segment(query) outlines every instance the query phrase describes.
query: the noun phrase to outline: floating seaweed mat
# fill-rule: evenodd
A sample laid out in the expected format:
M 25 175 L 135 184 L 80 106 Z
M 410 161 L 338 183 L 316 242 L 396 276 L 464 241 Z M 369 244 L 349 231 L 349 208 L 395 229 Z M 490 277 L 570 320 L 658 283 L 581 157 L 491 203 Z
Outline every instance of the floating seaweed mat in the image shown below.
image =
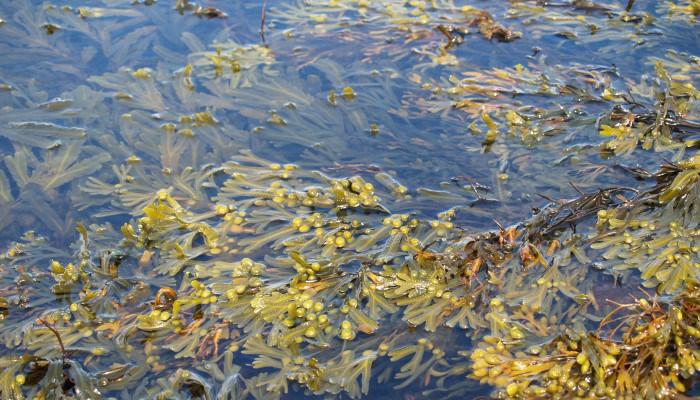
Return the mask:
M 483 3 L 476 8 L 447 1 L 313 1 L 268 5 L 219 5 L 111 0 L 77 7 L 5 3 L 0 9 L 0 108 L 0 224 L 4 249 L 0 257 L 0 398 L 273 398 L 302 396 L 379 397 L 389 388 L 392 396 L 467 397 L 490 393 L 497 398 L 668 397 L 692 395 L 698 363 L 698 161 L 697 156 L 699 63 L 694 55 L 681 52 L 697 17 L 693 1 L 646 6 L 635 2 Z M 592 53 L 602 65 L 590 65 Z
M 134 367 L 109 365 L 116 354 L 130 359 L 137 343 L 146 340 L 144 366 L 160 376 L 189 383 L 142 392 L 168 396 L 168 390 L 197 390 L 212 394 L 230 389 L 222 384 L 232 377 L 215 371 L 238 370 L 232 360 L 250 356 L 254 370 L 263 369 L 261 375 L 240 369 L 236 385 L 244 394 L 262 390 L 269 396 L 282 395 L 298 385 L 316 394 L 345 392 L 354 397 L 370 393 L 374 371 L 390 368 L 399 389 L 436 379 L 438 387 L 449 391 L 454 379 L 467 375 L 502 389 L 509 396 L 524 395 L 650 393 L 662 382 L 669 392 L 683 392 L 694 371 L 694 319 L 695 273 L 656 274 L 656 280 L 644 284 L 678 297 L 659 297 L 632 290 L 602 299 L 595 280 L 633 279 L 608 262 L 635 254 L 639 244 L 624 231 L 649 229 L 641 256 L 652 260 L 661 255 L 668 268 L 679 271 L 696 256 L 689 252 L 666 262 L 666 249 L 693 251 L 692 233 L 678 235 L 679 224 L 663 216 L 675 213 L 681 221 L 695 221 L 697 183 L 688 177 L 698 168 L 695 158 L 663 167 L 654 177 L 658 183 L 643 192 L 633 191 L 628 199 L 617 195 L 627 189 L 603 190 L 543 209 L 528 222 L 494 231 L 467 235 L 453 228 L 451 211 L 436 221 L 421 221 L 402 215 L 387 215 L 370 183 L 357 178 L 335 180 L 243 155 L 221 171 L 230 177 L 221 184 L 216 207 L 197 212 L 196 202 L 186 207 L 165 191 L 159 191 L 134 223 L 122 226 L 123 244 L 105 253 L 96 249 L 90 237 L 119 237 L 119 233 L 78 225 L 80 236 L 74 257 L 50 251 L 66 261 L 33 259 L 48 266 L 47 272 L 30 272 L 31 280 L 7 288 L 3 339 L 6 346 L 22 346 L 35 357 L 14 359 L 11 387 L 46 391 L 52 357 L 59 356 L 65 373 L 52 379 L 83 385 L 75 389 L 108 393 L 130 385 L 128 379 L 149 379 Z M 34 254 L 48 252 L 46 240 L 30 234 L 7 250 L 2 262 L 20 269 Z M 658 328 L 668 324 L 659 346 L 673 346 L 661 353 L 640 335 L 644 326 Z M 67 299 L 68 309 L 43 310 L 46 305 L 56 304 L 55 295 Z M 483 342 L 473 350 L 463 349 L 464 334 Z M 645 367 L 657 370 L 658 377 L 647 387 Z M 648 276 L 644 263 L 637 261 L 626 266 Z M 258 258 L 278 246 L 285 248 L 277 257 Z M 573 233 L 572 225 L 585 225 L 590 234 Z M 363 218 L 342 222 L 360 210 L 369 211 Z M 624 248 L 612 254 L 603 243 L 611 242 Z M 183 369 L 174 372 L 164 364 L 166 359 Z M 157 273 L 145 288 L 140 278 Z M 669 366 L 680 363 L 688 368 L 677 372 Z M 687 341 L 687 350 L 675 350 L 679 342 Z M 33 317 L 16 315 L 24 307 Z M 295 194 L 293 186 L 312 188 Z M 633 295 L 633 303 L 622 303 L 626 295 Z M 585 224 L 595 213 L 599 222 Z M 397 323 L 414 329 L 395 330 Z M 41 378 L 27 386 L 28 378 Z M 453 390 L 469 390 L 459 384 Z

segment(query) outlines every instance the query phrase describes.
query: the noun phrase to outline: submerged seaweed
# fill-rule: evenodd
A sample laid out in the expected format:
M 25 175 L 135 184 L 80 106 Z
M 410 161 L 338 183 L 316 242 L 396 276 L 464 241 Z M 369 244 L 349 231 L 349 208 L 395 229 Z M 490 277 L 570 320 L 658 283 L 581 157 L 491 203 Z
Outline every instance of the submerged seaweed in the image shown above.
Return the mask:
M 700 185 L 698 59 L 674 39 L 696 37 L 697 2 L 623 3 L 510 1 L 459 5 L 451 1 L 337 0 L 265 3 L 260 5 L 175 2 L 107 0 L 84 4 L 32 6 L 31 2 L 0 5 L 0 176 L 0 367 L 0 398 L 173 398 L 230 399 L 310 396 L 380 397 L 391 389 L 391 396 L 531 398 L 672 398 L 695 394 L 699 360 Z M 567 45 L 604 55 L 615 49 L 615 64 L 567 54 Z

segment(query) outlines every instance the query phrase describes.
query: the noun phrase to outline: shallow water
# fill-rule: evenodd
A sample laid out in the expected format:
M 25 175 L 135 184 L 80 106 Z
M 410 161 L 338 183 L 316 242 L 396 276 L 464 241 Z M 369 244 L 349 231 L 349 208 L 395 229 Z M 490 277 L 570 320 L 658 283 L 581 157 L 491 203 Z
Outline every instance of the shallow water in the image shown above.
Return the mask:
M 664 158 L 677 161 L 692 153 L 692 145 L 608 156 L 599 147 L 611 139 L 600 133 L 615 106 L 654 110 L 655 63 L 659 60 L 684 83 L 698 84 L 700 30 L 688 2 L 635 1 L 628 13 L 623 2 L 453 1 L 334 1 L 202 2 L 227 14 L 222 19 L 195 15 L 196 5 L 178 12 L 170 0 L 147 5 L 129 0 L 69 1 L 58 4 L 25 0 L 0 3 L 0 191 L 0 244 L 8 251 L 24 241 L 23 259 L 2 259 L 2 295 L 8 305 L 0 355 L 8 359 L 21 355 L 58 359 L 60 352 L 51 333 L 37 321 L 42 318 L 79 327 L 86 339 L 71 339 L 72 359 L 84 369 L 62 393 L 80 398 L 150 398 L 173 384 L 181 390 L 163 396 L 199 397 L 202 389 L 215 398 L 232 372 L 250 380 L 260 371 L 252 366 L 254 354 L 233 351 L 233 364 L 217 375 L 212 370 L 230 362 L 217 350 L 233 344 L 242 349 L 249 335 L 270 333 L 269 323 L 242 323 L 217 311 L 187 310 L 191 324 L 183 338 L 200 328 L 192 355 L 174 348 L 166 332 L 123 328 L 151 311 L 158 290 L 169 286 L 187 292 L 200 264 L 212 269 L 216 261 L 235 263 L 247 256 L 270 265 L 265 286 L 286 285 L 293 273 L 292 249 L 280 239 L 253 248 L 253 239 L 288 223 L 297 207 L 279 202 L 256 214 L 245 194 L 226 194 L 225 181 L 236 167 L 226 162 L 258 163 L 240 154 L 254 154 L 262 165 L 294 163 L 303 185 L 321 186 L 332 180 L 358 175 L 383 191 L 382 205 L 332 211 L 339 220 L 358 218 L 368 228 L 380 226 L 385 213 L 423 221 L 447 221 L 457 228 L 445 236 L 425 233 L 418 247 L 444 249 L 466 236 L 518 224 L 549 203 L 608 187 L 644 187 L 622 167 L 656 168 Z M 127 222 L 136 227 L 148 204 L 165 199 L 156 192 L 165 188 L 199 223 L 216 216 L 215 203 L 228 202 L 256 217 L 234 234 L 223 254 L 194 251 L 210 245 L 207 233 L 197 226 L 184 251 L 189 262 L 175 268 L 164 247 L 124 245 L 120 227 Z M 436 373 L 405 380 L 390 374 L 379 384 L 374 374 L 366 398 L 428 398 L 490 394 L 493 387 L 465 377 L 465 387 L 445 385 Z M 379 331 L 357 333 L 372 346 L 412 325 L 402 344 L 426 335 L 454 357 L 460 350 L 469 351 L 485 329 L 441 328 L 431 333 L 394 315 L 385 315 Z M 357 249 L 344 259 L 319 244 L 301 255 L 332 260 L 346 273 L 357 273 L 368 262 L 397 266 L 414 258 L 415 250 Z M 92 264 L 76 281 L 93 279 L 95 287 L 69 287 L 59 294 L 49 272 L 51 261 Z M 336 339 L 291 351 L 324 360 L 328 348 L 355 349 L 353 342 Z M 146 362 L 148 368 L 118 382 L 105 382 L 104 371 Z M 298 397 L 310 392 L 290 378 L 289 390 L 267 396 Z M 503 41 L 484 32 L 495 25 L 516 36 Z M 196 370 L 197 385 L 173 374 L 177 368 Z M 451 34 L 459 43 L 445 50 L 448 39 L 438 27 L 468 30 Z M 122 251 L 125 260 L 115 276 L 104 271 Z M 684 115 L 692 123 L 699 121 L 696 98 Z M 75 229 L 78 223 L 88 227 L 90 243 L 82 243 Z M 213 354 L 211 336 L 220 328 L 227 332 Z M 223 283 L 212 276 L 209 289 L 224 297 Z M 605 281 L 600 291 L 611 290 L 603 277 L 590 277 L 583 286 Z M 24 384 L 25 395 L 49 384 Z M 0 381 L 0 395 L 11 399 L 10 387 Z M 481 28 L 480 9 L 494 19 Z M 96 345 L 106 347 L 106 355 L 88 353 Z M 683 140 L 693 140 L 699 131 L 691 129 Z M 262 190 L 257 181 L 241 190 Z M 439 213 L 452 209 L 456 215 L 444 219 Z M 347 396 L 332 388 L 326 396 Z M 626 277 L 636 285 L 639 274 Z M 65 336 L 77 334 L 65 326 Z

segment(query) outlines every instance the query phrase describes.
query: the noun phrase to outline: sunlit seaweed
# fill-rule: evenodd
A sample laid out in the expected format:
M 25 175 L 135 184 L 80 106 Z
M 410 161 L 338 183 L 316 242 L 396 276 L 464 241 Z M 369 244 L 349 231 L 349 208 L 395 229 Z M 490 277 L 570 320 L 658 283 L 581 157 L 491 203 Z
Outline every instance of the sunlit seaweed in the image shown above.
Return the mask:
M 640 143 L 642 148 L 661 150 L 671 148 L 681 148 L 693 143 L 693 140 L 677 140 L 680 138 L 693 137 L 700 127 L 694 117 L 697 102 L 700 98 L 700 93 L 693 85 L 692 77 L 676 74 L 672 77 L 665 69 L 662 61 L 657 61 L 655 66 L 657 78 L 663 85 L 650 93 L 634 90 L 629 92 L 635 97 L 626 100 L 635 111 L 619 106 L 613 108 L 605 122 L 601 121 L 600 135 L 612 138 L 602 146 L 603 150 L 618 155 L 631 153 Z M 686 64 L 686 68 L 694 69 L 692 64 Z M 653 99 L 653 105 L 643 104 Z
M 698 296 L 696 285 L 691 284 L 674 300 L 641 298 L 631 304 L 621 304 L 603 320 L 597 331 L 584 334 L 569 332 L 540 344 L 528 347 L 528 343 L 512 336 L 502 339 L 490 336 L 470 355 L 473 365 L 472 376 L 500 388 L 502 395 L 515 398 L 565 396 L 609 398 L 628 395 L 645 397 L 670 396 L 687 391 L 684 383 L 695 374 L 698 360 L 696 316 Z
M 549 35 L 583 44 L 628 40 L 636 47 L 654 44 L 652 14 L 584 1 L 542 5 L 526 2 L 458 7 L 451 1 L 312 1 L 274 8 L 268 44 L 241 44 L 224 29 L 206 44 L 188 30 L 199 18 L 182 17 L 173 25 L 156 4 L 117 0 L 80 7 L 1 6 L 3 69 L 20 60 L 31 72 L 26 76 L 2 75 L 0 136 L 11 143 L 0 170 L 0 225 L 11 240 L 0 255 L 0 367 L 0 398 L 277 398 L 294 393 L 371 397 L 386 385 L 396 392 L 471 396 L 490 385 L 495 397 L 674 396 L 692 391 L 697 367 L 698 195 L 700 165 L 690 149 L 697 147 L 697 59 L 675 51 L 646 60 L 655 77 L 579 64 L 554 65 L 536 56 L 521 64 L 478 69 L 464 58 L 469 45 L 508 46 Z M 109 70 L 53 98 L 26 77 L 39 68 L 30 63 L 41 57 L 52 58 L 58 76 L 87 77 L 93 70 L 77 65 L 105 59 Z M 336 53 L 365 40 L 363 60 L 320 59 L 333 52 L 322 46 L 297 51 L 278 44 L 299 35 L 328 38 Z M 223 20 L 225 11 L 179 0 L 174 11 Z M 667 30 L 669 21 L 694 22 L 693 2 L 667 5 L 671 16 L 658 25 Z M 73 36 L 90 40 L 76 63 Z M 673 152 L 665 162 L 638 148 Z M 427 177 L 427 187 L 414 187 L 414 173 Z M 632 157 L 648 168 L 621 164 Z M 537 193 L 547 201 L 543 206 L 532 199 Z M 189 56 L 175 50 L 181 41 Z M 521 214 L 533 205 L 532 217 Z

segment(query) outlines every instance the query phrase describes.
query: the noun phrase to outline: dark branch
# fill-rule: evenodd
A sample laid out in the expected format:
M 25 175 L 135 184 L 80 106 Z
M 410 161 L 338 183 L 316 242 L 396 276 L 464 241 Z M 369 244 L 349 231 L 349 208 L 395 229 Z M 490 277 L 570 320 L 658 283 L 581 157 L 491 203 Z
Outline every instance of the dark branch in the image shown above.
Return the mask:
M 59 332 L 51 325 L 42 318 L 40 318 L 37 320 L 41 323 L 53 333 L 56 337 L 58 341 L 61 350 L 62 360 L 63 365 L 65 366 L 66 362 L 66 351 L 61 337 Z
M 261 17 L 260 34 L 261 39 L 264 45 L 266 45 L 265 32 L 266 11 L 266 0 L 263 0 Z

